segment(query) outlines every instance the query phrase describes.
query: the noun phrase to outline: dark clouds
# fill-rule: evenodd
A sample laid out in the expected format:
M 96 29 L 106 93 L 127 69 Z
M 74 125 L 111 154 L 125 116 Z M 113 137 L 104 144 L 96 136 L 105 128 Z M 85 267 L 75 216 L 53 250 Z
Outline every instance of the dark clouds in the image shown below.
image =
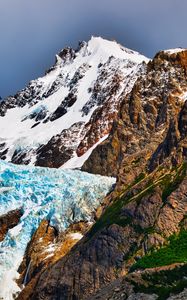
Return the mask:
M 156 51 L 167 48 L 180 47 L 187 47 L 187 20 L 186 16 L 187 8 L 187 0 L 73 0 L 0 0 L 0 95 L 4 96 L 10 94 L 15 93 L 18 89 L 23 88 L 28 81 L 42 75 L 44 71 L 53 63 L 55 54 L 62 48 L 67 45 L 76 47 L 78 40 L 88 40 L 91 35 L 100 35 L 107 38 L 112 38 L 117 40 L 125 46 L 137 50 L 150 57 L 154 55 Z

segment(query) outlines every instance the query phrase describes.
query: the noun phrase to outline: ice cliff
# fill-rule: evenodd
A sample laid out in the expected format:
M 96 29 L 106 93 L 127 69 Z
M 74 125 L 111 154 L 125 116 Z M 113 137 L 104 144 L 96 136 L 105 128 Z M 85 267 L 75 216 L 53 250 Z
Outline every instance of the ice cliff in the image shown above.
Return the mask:
M 36 167 L 19 166 L 0 161 L 0 215 L 4 214 L 14 209 L 22 208 L 23 214 L 17 226 L 9 230 L 5 238 L 0 244 L 0 299 L 12 300 L 12 294 L 20 290 L 14 280 L 18 276 L 17 269 L 23 257 L 27 245 L 32 235 L 37 228 L 42 219 L 50 219 L 50 224 L 62 231 L 66 229 L 72 222 L 83 220 L 91 221 L 93 211 L 98 207 L 103 198 L 109 191 L 115 182 L 114 178 L 93 175 L 76 170 L 72 170 L 52 169 Z

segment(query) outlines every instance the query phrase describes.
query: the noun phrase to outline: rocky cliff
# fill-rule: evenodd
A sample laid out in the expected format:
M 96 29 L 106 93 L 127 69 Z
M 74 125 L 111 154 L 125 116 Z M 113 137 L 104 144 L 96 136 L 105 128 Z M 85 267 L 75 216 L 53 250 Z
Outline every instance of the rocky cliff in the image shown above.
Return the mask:
M 185 132 L 182 122 L 184 123 L 185 117 L 179 117 L 179 115 L 184 113 L 185 107 L 187 86 L 186 81 L 186 69 L 187 65 L 186 56 L 187 51 L 168 52 L 170 51 L 162 51 L 155 56 L 153 60 L 148 63 L 144 74 L 138 78 L 131 92 L 126 97 L 124 94 L 118 116 L 118 119 L 114 121 L 113 127 L 109 136 L 104 143 L 98 146 L 92 153 L 90 157 L 85 163 L 82 169 L 87 171 L 91 171 L 97 173 L 104 173 L 110 175 L 115 175 L 122 171 L 122 164 L 128 168 L 128 177 L 130 168 L 132 173 L 140 166 L 144 169 L 143 160 L 147 161 L 154 152 L 158 146 L 162 143 L 161 148 L 157 150 L 157 159 L 154 157 L 152 162 L 150 162 L 150 168 L 153 168 L 153 160 L 157 166 L 159 157 L 167 157 L 175 146 L 177 138 L 180 138 L 179 130 L 181 131 Z M 170 146 L 164 141 L 165 137 L 169 142 Z M 180 128 L 178 131 L 177 126 Z M 129 160 L 132 160 L 130 164 Z

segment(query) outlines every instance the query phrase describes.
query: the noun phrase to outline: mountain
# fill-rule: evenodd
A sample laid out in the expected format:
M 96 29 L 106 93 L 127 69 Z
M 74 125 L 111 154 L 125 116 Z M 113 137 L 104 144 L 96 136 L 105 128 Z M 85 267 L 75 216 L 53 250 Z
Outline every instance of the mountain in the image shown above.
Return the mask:
M 61 256 L 56 262 L 31 275 L 29 283 L 17 299 L 139 299 L 185 299 L 187 292 L 186 272 L 187 268 L 187 233 L 186 214 L 187 210 L 186 137 L 186 127 L 187 55 L 187 51 L 182 49 L 161 51 L 146 66 L 144 72 L 136 81 L 130 93 L 123 96 L 118 115 L 114 122 L 110 133 L 107 139 L 95 148 L 90 156 L 83 166 L 84 170 L 101 174 L 117 176 L 117 182 L 115 188 L 98 209 L 96 222 L 80 241 L 65 256 Z M 28 251 L 32 249 L 31 244 Z
M 113 97 L 113 84 L 110 76 L 99 78 L 99 88 L 95 90 L 95 99 L 104 99 L 101 106 L 97 103 L 93 114 L 84 126 L 88 130 L 83 139 L 76 148 L 76 153 L 91 141 L 89 150 L 77 159 L 72 157 L 60 166 L 67 167 L 81 167 L 81 171 L 42 168 L 30 166 L 17 166 L 1 161 L 2 171 L 0 199 L 2 203 L 0 239 L 0 251 L 4 250 L 3 271 L 7 277 L 1 282 L 9 282 L 8 289 L 2 289 L 4 300 L 9 299 L 7 293 L 19 300 L 99 300 L 107 299 L 142 300 L 182 300 L 187 299 L 187 139 L 187 50 L 178 48 L 158 52 L 154 58 L 134 65 L 132 75 L 123 77 L 117 95 L 120 97 Z M 53 151 L 62 145 L 62 141 L 52 137 L 53 142 L 49 142 L 44 146 L 47 164 L 55 153 L 53 163 L 60 160 L 59 152 Z M 13 276 L 6 271 L 12 263 L 13 250 L 22 244 L 24 239 L 19 266 L 15 264 Z M 120 47 L 117 43 L 94 38 L 87 44 L 98 41 L 112 45 L 104 48 L 113 52 Z M 111 122 L 107 132 L 96 141 L 91 133 L 100 132 L 107 120 Z M 2 121 L 6 119 L 7 113 L 18 109 L 23 112 L 24 107 L 6 109 L 4 104 Z M 110 108 L 114 98 L 118 100 L 115 113 L 110 120 Z M 118 74 L 125 71 L 121 58 L 118 67 Z M 39 164 L 39 149 L 35 160 L 31 159 L 28 163 Z M 96 113 L 101 110 L 105 115 L 105 119 Z M 54 122 L 50 120 L 41 126 L 50 125 Z M 103 55 L 99 46 L 98 59 Z M 79 104 L 82 98 L 78 98 L 75 104 Z M 85 92 L 84 86 L 81 86 L 81 93 Z M 121 50 L 125 54 L 131 50 Z M 107 62 L 106 70 L 111 70 Z M 72 141 L 67 132 L 68 141 Z M 103 198 L 98 200 L 98 194 Z M 89 174 L 82 171 L 101 175 Z M 6 104 L 10 106 L 11 100 Z
M 83 163 L 89 156 L 93 149 L 109 135 L 113 120 L 116 117 L 121 100 L 121 94 L 127 94 L 131 89 L 136 79 L 144 71 L 144 64 L 148 59 L 136 52 L 125 48 L 113 41 L 108 41 L 98 37 L 92 37 L 88 43 L 80 41 L 78 49 L 66 48 L 61 51 L 56 57 L 56 63 L 51 69 L 47 71 L 44 77 L 31 81 L 27 87 L 19 92 L 14 96 L 9 97 L 0 102 L 0 126 L 1 130 L 0 139 L 0 158 L 18 164 L 28 164 L 37 166 L 70 168 L 81 167 Z

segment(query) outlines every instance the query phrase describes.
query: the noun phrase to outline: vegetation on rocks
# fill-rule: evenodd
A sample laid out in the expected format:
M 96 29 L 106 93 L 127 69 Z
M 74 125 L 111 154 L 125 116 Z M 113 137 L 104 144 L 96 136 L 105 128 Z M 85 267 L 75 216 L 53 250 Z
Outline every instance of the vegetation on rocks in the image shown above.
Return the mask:
M 134 287 L 135 292 L 140 292 L 148 294 L 157 294 L 158 296 L 157 300 L 166 300 L 172 294 L 177 294 L 184 290 L 187 286 L 187 280 L 186 276 L 187 270 L 187 264 L 183 264 L 185 265 L 180 265 L 172 268 L 172 267 L 165 270 L 159 270 L 155 272 L 149 272 L 147 271 L 141 275 L 142 281 L 142 283 L 138 283 L 133 280 L 130 282 L 134 285 L 135 289 Z
M 168 240 L 168 244 L 158 250 L 153 250 L 148 254 L 141 258 L 132 268 L 133 269 L 142 269 L 160 267 L 160 266 L 169 265 L 175 263 L 187 263 L 187 232 L 186 230 L 182 230 L 178 235 L 175 234 L 171 236 Z

